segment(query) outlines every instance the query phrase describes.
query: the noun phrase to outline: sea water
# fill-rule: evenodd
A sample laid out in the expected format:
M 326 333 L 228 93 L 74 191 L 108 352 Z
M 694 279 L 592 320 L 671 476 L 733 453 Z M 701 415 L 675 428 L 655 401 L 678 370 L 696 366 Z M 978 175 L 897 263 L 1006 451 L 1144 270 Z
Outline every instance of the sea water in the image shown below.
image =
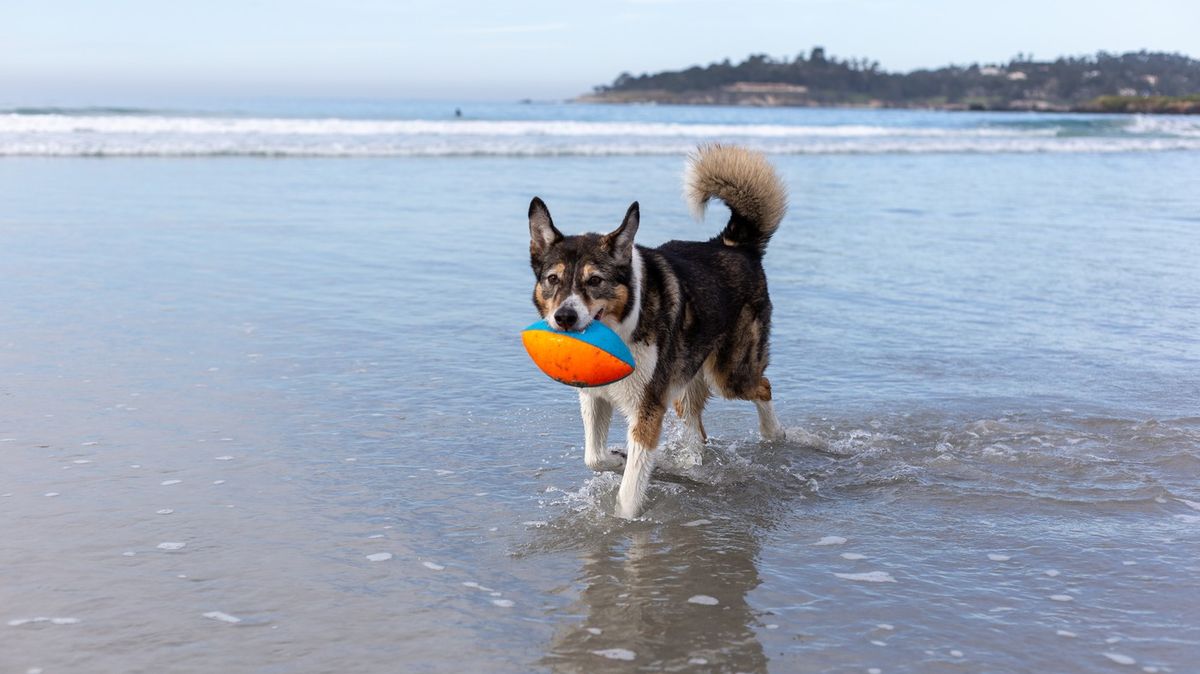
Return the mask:
M 1200 123 L 1192 118 L 638 106 L 261 102 L 225 106 L 8 110 L 0 115 L 0 661 L 3 671 L 351 671 L 1196 672 L 1200 656 Z M 576 394 L 540 374 L 521 350 L 518 331 L 533 319 L 525 210 L 539 194 L 564 232 L 612 230 L 632 200 L 642 202 L 641 244 L 713 236 L 725 214 L 716 203 L 703 224 L 689 220 L 679 194 L 685 152 L 715 139 L 766 150 L 791 192 L 791 210 L 765 257 L 775 309 L 770 377 L 788 440 L 760 443 L 752 405 L 714 400 L 704 419 L 712 439 L 701 447 L 671 423 L 644 517 L 628 522 L 611 516 L 619 478 L 585 469 Z

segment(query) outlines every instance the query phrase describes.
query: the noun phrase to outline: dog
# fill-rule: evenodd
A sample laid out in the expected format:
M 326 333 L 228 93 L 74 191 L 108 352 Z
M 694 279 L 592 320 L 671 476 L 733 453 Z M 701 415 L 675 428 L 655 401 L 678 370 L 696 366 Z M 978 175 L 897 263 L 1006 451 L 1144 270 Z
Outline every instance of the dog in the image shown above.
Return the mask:
M 708 201 L 715 197 L 726 203 L 732 214 L 722 231 L 709 241 L 671 241 L 653 249 L 634 244 L 640 221 L 639 203 L 633 201 L 619 227 L 606 234 L 588 233 L 565 237 L 555 225 L 544 201 L 534 196 L 529 207 L 530 259 L 535 278 L 532 303 L 555 330 L 581 331 L 596 320 L 613 329 L 631 349 L 637 366 L 629 377 L 605 386 L 579 389 L 581 413 L 585 429 L 585 464 L 594 471 L 623 471 L 617 502 L 617 515 L 630 520 L 639 514 L 643 505 L 668 404 L 672 404 L 685 425 L 706 442 L 701 415 L 714 390 L 726 398 L 752 401 L 756 405 L 761 436 L 768 441 L 784 439 L 784 432 L 773 409 L 771 386 L 764 373 L 768 363 L 771 304 L 761 258 L 787 210 L 786 188 L 763 155 L 737 146 L 704 145 L 689 157 L 684 179 L 685 198 L 695 218 L 702 219 Z M 614 406 L 629 420 L 626 454 L 609 451 L 606 444 Z

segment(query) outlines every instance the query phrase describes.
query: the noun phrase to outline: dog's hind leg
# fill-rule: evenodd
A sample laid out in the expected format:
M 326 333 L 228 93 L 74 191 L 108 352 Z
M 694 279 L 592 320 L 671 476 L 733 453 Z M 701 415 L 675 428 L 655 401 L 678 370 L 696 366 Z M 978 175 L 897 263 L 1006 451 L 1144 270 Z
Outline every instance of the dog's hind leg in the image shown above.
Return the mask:
M 707 437 L 702 421 L 702 413 L 711 394 L 710 390 L 702 372 L 693 377 L 683 394 L 674 404 L 677 413 L 687 427 L 697 435 L 702 443 L 707 441 Z
M 655 458 L 654 451 L 659 441 L 666 404 L 655 400 L 644 402 L 635 419 L 631 422 L 628 436 L 627 459 L 618 494 L 617 507 L 617 515 L 630 520 L 637 516 L 641 510 L 654 466 Z
M 747 323 L 748 327 L 705 364 L 706 372 L 716 388 L 726 398 L 753 401 L 758 413 L 760 433 L 764 440 L 777 441 L 785 439 L 785 433 L 774 411 L 770 381 L 762 374 L 767 367 L 766 330 L 764 324 L 755 321 Z
M 609 451 L 607 447 L 607 438 L 613 412 L 613 406 L 607 399 L 581 391 L 580 396 L 581 414 L 585 429 L 585 464 L 594 471 L 619 471 L 623 462 L 621 455 Z
M 767 441 L 780 441 L 785 439 L 785 432 L 777 417 L 773 405 L 770 381 L 765 377 L 761 377 L 760 382 L 752 398 L 758 413 L 760 432 L 762 438 Z

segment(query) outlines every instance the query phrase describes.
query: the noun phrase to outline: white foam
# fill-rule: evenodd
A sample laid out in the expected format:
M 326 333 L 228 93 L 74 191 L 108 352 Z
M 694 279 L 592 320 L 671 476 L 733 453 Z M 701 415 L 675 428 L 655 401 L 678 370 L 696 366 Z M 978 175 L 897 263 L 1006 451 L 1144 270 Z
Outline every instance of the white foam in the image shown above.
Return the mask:
M 989 560 L 996 561 L 1007 561 L 1011 560 L 1011 556 L 1003 554 L 995 553 L 989 553 L 987 556 Z
M 882 630 L 891 631 L 895 629 L 893 625 L 884 623 L 875 625 L 877 628 Z
M 161 486 L 169 486 L 181 483 L 183 480 L 175 479 L 168 479 L 170 480 L 165 480 L 161 482 Z
M 885 641 L 879 640 L 872 640 L 870 643 L 877 646 L 883 647 L 887 645 Z
M 873 667 L 867 669 L 867 674 L 882 674 L 882 669 Z
M 694 527 L 706 525 L 713 523 L 707 519 L 698 519 L 683 523 L 681 526 L 686 527 Z
M 964 656 L 963 652 L 959 650 L 950 650 L 949 653 L 952 657 L 961 658 Z
M 174 513 L 174 510 L 169 508 L 162 509 L 156 510 L 156 514 L 162 515 L 166 515 Z
M 1104 652 L 1102 655 L 1115 663 L 1123 665 L 1132 665 L 1136 664 L 1136 660 L 1129 656 L 1117 653 Z
M 157 548 L 168 551 L 174 551 L 182 549 L 187 546 L 185 542 L 163 542 L 157 545 Z
M 1060 575 L 1060 571 L 1053 569 L 1049 569 L 1044 571 L 1044 575 L 1051 577 L 1056 577 Z
M 933 153 L 1152 152 L 1200 149 L 1200 126 L 1190 121 L 1154 126 L 1149 132 L 1133 127 L 1114 133 L 1094 135 L 1061 134 L 1053 127 L 1030 128 L 977 126 L 916 127 L 899 125 L 839 124 L 731 124 L 607 121 L 538 120 L 395 120 L 144 115 L 0 114 L 0 156 L 267 156 L 271 157 L 464 156 L 620 156 L 686 154 L 699 142 L 722 139 L 779 154 L 860 154 Z
M 601 635 L 603 632 L 602 628 L 590 627 L 584 628 L 588 633 L 596 636 Z
M 43 495 L 46 497 L 56 497 L 60 495 L 60 493 L 58 492 L 47 492 Z
M 8 620 L 7 625 L 15 627 L 27 624 L 48 623 L 55 625 L 62 625 L 77 624 L 81 621 L 77 618 L 69 617 L 36 617 L 32 618 L 27 618 Z
M 224 455 L 220 456 L 214 457 L 214 460 L 221 461 L 229 461 L 234 459 L 234 457 L 230 455 Z
M 619 648 L 606 649 L 589 651 L 591 653 L 609 659 L 616 660 L 631 661 L 636 658 L 636 653 L 630 650 Z
M 1078 637 L 1076 633 L 1069 631 L 1059 629 L 1061 630 L 1056 630 L 1056 634 L 1060 636 L 1068 637 L 1069 638 L 1073 638 Z
M 880 583 L 883 582 L 896 582 L 889 572 L 877 571 L 872 572 L 858 573 L 833 573 L 836 577 L 851 581 Z
M 841 545 L 847 542 L 846 538 L 839 536 L 825 536 L 813 544 L 819 546 Z
M 446 566 L 433 562 L 429 561 L 425 561 L 421 564 L 429 569 L 437 571 L 444 570 Z
M 496 606 L 504 608 L 509 608 L 514 606 L 516 604 L 512 600 L 506 599 L 493 599 L 492 603 Z
M 858 553 L 847 552 L 840 555 L 843 559 L 854 561 L 866 559 L 866 555 Z
M 1194 510 L 1200 510 L 1200 502 L 1192 501 L 1187 499 L 1179 498 L 1175 499 L 1188 507 Z
M 203 613 L 202 616 L 209 619 L 227 623 L 234 624 L 242 622 L 242 619 L 226 613 L 217 611 Z
M 72 463 L 77 464 L 88 464 L 92 462 L 91 460 L 85 459 L 77 459 L 72 462 Z
M 704 605 L 719 605 L 719 600 L 713 597 L 706 595 L 695 595 L 686 600 L 689 603 Z
M 1072 596 L 1064 594 L 1055 594 L 1048 597 L 1048 598 L 1054 601 L 1061 602 L 1070 602 L 1075 600 Z
M 701 657 L 693 657 L 688 659 L 688 664 L 703 665 L 708 664 L 708 659 Z
M 366 555 L 366 559 L 373 562 L 386 561 L 392 559 L 393 555 L 390 553 L 382 552 L 380 553 L 375 553 Z

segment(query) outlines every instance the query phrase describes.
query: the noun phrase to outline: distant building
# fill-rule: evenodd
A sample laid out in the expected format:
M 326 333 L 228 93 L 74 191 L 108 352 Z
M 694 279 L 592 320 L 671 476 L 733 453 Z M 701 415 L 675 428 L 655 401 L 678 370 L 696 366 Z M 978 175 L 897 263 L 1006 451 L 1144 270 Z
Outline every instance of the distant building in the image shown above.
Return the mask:
M 985 66 L 979 69 L 980 75 L 989 76 L 1000 76 L 1004 74 L 1004 70 L 1002 68 L 994 66 Z
M 1020 81 L 1028 79 L 1027 74 L 1021 71 L 1015 71 L 1007 74 L 1007 79 L 1015 81 Z

